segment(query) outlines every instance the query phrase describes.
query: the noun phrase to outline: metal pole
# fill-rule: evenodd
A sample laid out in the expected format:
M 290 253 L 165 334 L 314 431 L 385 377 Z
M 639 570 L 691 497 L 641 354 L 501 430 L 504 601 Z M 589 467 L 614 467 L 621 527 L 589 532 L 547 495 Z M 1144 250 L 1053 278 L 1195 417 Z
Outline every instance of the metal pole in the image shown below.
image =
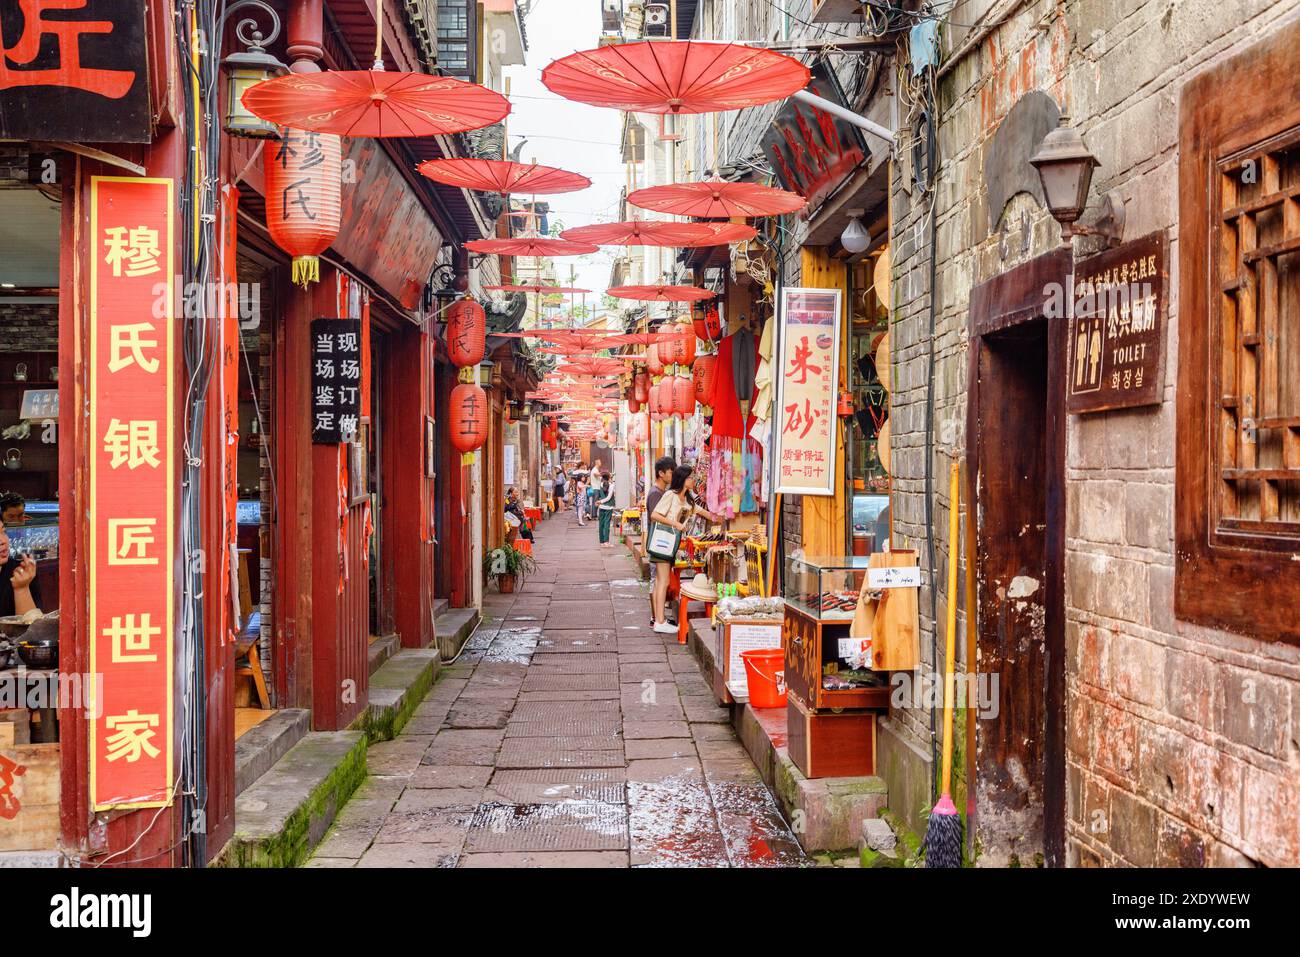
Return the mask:
M 890 143 L 892 148 L 895 141 L 895 133 L 886 127 L 838 104 L 805 90 L 800 90 L 791 95 L 794 99 L 827 112 L 868 132 Z

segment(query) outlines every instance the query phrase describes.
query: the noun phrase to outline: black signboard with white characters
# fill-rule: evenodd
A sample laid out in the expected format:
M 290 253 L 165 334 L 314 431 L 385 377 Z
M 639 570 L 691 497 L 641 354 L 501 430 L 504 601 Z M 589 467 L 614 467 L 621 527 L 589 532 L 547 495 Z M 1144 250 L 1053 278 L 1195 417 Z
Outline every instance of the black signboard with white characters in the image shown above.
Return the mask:
M 357 432 L 360 423 L 362 374 L 360 319 L 321 318 L 312 321 L 312 442 L 318 444 L 338 444 L 351 439 Z

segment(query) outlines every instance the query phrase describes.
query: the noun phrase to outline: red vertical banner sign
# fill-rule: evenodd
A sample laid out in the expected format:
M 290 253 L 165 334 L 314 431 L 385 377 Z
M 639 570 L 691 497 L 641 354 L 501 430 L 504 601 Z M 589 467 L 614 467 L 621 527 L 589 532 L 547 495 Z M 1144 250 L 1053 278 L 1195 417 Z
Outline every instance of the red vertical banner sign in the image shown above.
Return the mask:
M 172 802 L 173 754 L 174 358 L 173 179 L 96 176 L 91 178 L 90 225 L 90 536 L 89 583 L 90 665 L 95 691 L 90 724 L 90 790 L 93 809 L 160 807 Z

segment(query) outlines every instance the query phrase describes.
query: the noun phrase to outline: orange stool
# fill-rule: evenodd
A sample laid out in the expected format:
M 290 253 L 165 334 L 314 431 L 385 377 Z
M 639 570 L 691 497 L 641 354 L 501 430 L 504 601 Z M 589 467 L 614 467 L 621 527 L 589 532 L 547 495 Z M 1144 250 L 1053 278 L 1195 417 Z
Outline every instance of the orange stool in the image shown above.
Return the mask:
M 523 554 L 532 555 L 532 541 L 521 537 L 515 543 L 514 547 Z
M 680 598 L 678 614 L 678 644 L 687 644 L 689 630 L 688 613 L 688 605 L 691 600 L 704 603 L 707 612 L 711 613 L 711 608 L 717 601 L 717 593 L 706 590 L 696 591 L 689 582 L 683 584 L 680 591 Z

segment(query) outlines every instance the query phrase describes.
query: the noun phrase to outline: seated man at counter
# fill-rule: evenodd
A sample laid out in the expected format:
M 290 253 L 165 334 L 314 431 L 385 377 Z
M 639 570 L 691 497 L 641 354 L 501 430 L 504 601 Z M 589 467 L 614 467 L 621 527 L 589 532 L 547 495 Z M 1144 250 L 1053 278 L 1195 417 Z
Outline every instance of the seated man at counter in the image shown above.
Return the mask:
M 25 510 L 26 504 L 22 496 L 14 492 L 0 492 L 0 526 L 24 526 L 28 521 Z
M 7 532 L 0 526 L 0 617 L 25 614 L 39 607 L 40 596 L 36 584 L 36 563 L 29 555 L 19 558 L 13 554 Z

